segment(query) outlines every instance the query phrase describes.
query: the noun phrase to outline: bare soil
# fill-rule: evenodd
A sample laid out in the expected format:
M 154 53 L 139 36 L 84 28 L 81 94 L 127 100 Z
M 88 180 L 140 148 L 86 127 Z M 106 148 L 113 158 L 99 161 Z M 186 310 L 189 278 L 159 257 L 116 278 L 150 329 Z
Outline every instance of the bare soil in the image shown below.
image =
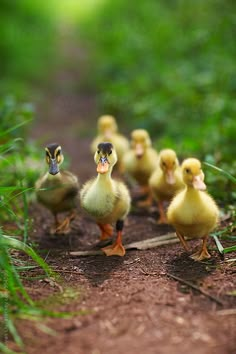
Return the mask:
M 31 239 L 37 243 L 41 253 L 52 267 L 61 277 L 61 282 L 57 283 L 49 280 L 25 281 L 27 288 L 33 299 L 55 311 L 70 311 L 76 314 L 68 318 L 45 318 L 42 323 L 23 320 L 18 321 L 18 329 L 24 340 L 27 354 L 52 354 L 57 353 L 76 354 L 127 354 L 144 353 L 173 354 L 177 353 L 206 354 L 233 354 L 236 350 L 236 297 L 231 294 L 236 288 L 234 263 L 222 260 L 216 252 L 214 242 L 209 240 L 212 259 L 206 262 L 195 262 L 187 256 L 179 243 L 143 251 L 131 250 L 123 257 L 90 256 L 86 257 L 71 257 L 69 250 L 78 250 L 98 249 L 99 230 L 94 222 L 79 209 L 70 234 L 63 236 L 51 236 L 48 231 L 53 220 L 51 214 L 41 206 L 33 204 L 31 208 L 31 214 L 34 221 Z M 37 139 L 42 147 L 47 143 L 55 141 L 59 142 L 70 159 L 70 170 L 77 174 L 81 183 L 96 174 L 93 158 L 90 153 L 89 145 L 95 133 L 97 116 L 104 113 L 99 111 L 95 93 L 75 90 L 76 84 L 80 79 L 86 60 L 84 53 L 73 48 L 73 61 L 70 49 L 66 67 L 52 78 L 52 83 L 43 100 L 38 107 L 38 117 L 32 128 L 31 139 Z M 161 226 L 156 223 L 157 213 L 155 209 L 147 211 L 134 206 L 125 224 L 124 237 L 124 244 L 134 241 L 143 240 L 173 231 L 170 226 L 165 225 Z M 173 276 L 190 282 L 215 298 L 214 299 L 173 278 Z M 34 276 L 43 274 L 39 269 L 31 271 Z M 191 247 L 196 247 L 198 242 L 190 241 Z M 42 173 L 44 168 L 42 157 Z

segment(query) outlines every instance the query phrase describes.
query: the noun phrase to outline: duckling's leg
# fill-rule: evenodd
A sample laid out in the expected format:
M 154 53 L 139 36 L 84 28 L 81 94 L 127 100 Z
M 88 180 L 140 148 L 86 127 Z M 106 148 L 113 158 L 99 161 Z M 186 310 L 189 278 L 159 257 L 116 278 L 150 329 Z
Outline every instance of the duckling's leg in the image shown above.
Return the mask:
M 143 186 L 142 188 L 141 186 L 141 190 L 144 192 L 141 194 L 147 194 L 147 198 L 144 200 L 138 202 L 137 205 L 140 207 L 150 207 L 152 204 L 153 199 L 151 191 L 149 187 L 150 186 Z
M 57 226 L 55 232 L 57 234 L 67 234 L 71 231 L 70 226 L 71 221 L 76 217 L 76 213 L 75 210 L 73 210 L 70 215 L 65 218 L 62 223 Z
M 211 256 L 208 251 L 207 248 L 207 241 L 208 235 L 203 238 L 202 248 L 198 251 L 192 255 L 191 254 L 191 258 L 195 260 L 196 261 L 200 261 L 202 260 L 211 258 Z
M 158 220 L 157 221 L 158 224 L 166 224 L 168 223 L 167 220 L 164 208 L 163 203 L 162 201 L 158 201 L 158 208 L 160 216 Z
M 51 226 L 50 230 L 50 234 L 52 235 L 56 233 L 57 228 L 59 225 L 60 224 L 59 221 L 57 214 L 56 213 L 52 215 L 54 215 L 54 224 L 55 225 Z
M 123 220 L 118 220 L 116 224 L 117 236 L 115 243 L 112 245 L 102 248 L 102 251 L 108 256 L 116 255 L 120 256 L 124 256 L 125 254 L 125 249 L 122 243 L 122 233 L 124 222 Z
M 97 223 L 97 224 L 99 227 L 101 231 L 100 240 L 101 241 L 107 240 L 108 239 L 112 236 L 113 232 L 113 229 L 111 225 L 109 224 L 103 224 Z
M 187 253 L 189 250 L 189 248 L 184 238 L 180 233 L 176 231 L 176 234 L 180 241 Z

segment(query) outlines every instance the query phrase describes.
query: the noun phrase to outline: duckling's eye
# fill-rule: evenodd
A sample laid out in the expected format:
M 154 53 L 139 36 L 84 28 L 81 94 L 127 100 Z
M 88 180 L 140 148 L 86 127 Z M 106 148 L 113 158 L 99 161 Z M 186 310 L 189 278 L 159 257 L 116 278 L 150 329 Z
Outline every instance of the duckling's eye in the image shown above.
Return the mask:
M 162 162 L 162 165 L 165 166 L 166 166 L 166 164 L 163 160 Z
M 186 168 L 185 171 L 187 173 L 191 172 L 190 171 L 190 169 Z
M 100 152 L 101 151 L 97 150 L 97 154 L 100 154 Z
M 107 154 L 110 155 L 112 154 L 112 150 Z
M 46 152 L 46 160 L 49 165 L 50 162 L 50 156 L 48 152 Z

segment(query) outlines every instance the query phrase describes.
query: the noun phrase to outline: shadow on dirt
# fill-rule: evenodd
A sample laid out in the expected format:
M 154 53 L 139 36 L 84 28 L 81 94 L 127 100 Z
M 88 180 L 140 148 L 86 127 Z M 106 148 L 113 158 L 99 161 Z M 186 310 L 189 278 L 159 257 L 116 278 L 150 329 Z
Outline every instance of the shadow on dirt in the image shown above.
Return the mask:
M 198 283 L 214 271 L 216 267 L 216 262 L 214 259 L 200 262 L 197 262 L 191 259 L 186 253 L 183 253 L 179 256 L 174 258 L 169 262 L 166 264 L 166 268 L 167 272 L 171 274 L 187 281 L 191 281 L 193 283 Z
M 112 277 L 113 272 L 122 265 L 124 261 L 124 257 L 109 257 L 101 255 L 102 256 L 90 256 L 88 260 L 88 261 L 83 262 L 79 262 L 79 267 L 83 276 L 85 276 L 88 280 L 91 285 L 96 287 L 104 283 L 104 281 Z

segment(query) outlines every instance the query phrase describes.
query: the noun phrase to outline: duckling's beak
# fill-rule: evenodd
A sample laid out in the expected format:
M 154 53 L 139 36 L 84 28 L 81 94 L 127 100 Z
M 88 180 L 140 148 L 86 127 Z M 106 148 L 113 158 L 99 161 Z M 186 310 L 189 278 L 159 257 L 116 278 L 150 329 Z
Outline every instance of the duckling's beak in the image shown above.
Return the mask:
M 135 154 L 137 158 L 141 158 L 142 157 L 144 153 L 144 149 L 142 144 L 136 144 L 135 149 Z
M 97 172 L 101 174 L 107 173 L 109 168 L 109 162 L 107 158 L 108 157 L 101 157 L 98 163 L 97 168 Z
M 193 187 L 198 190 L 206 190 L 206 186 L 202 178 L 202 175 L 196 175 L 198 176 L 194 176 L 193 181 Z
M 55 158 L 51 158 L 50 160 L 49 167 L 49 173 L 52 175 L 57 175 L 55 174 L 59 173 L 59 167 L 57 162 Z
M 107 129 L 104 134 L 105 139 L 109 139 L 108 140 L 112 137 L 112 131 L 109 129 Z
M 166 177 L 166 182 L 171 185 L 175 183 L 176 180 L 174 175 L 173 170 L 167 170 Z

